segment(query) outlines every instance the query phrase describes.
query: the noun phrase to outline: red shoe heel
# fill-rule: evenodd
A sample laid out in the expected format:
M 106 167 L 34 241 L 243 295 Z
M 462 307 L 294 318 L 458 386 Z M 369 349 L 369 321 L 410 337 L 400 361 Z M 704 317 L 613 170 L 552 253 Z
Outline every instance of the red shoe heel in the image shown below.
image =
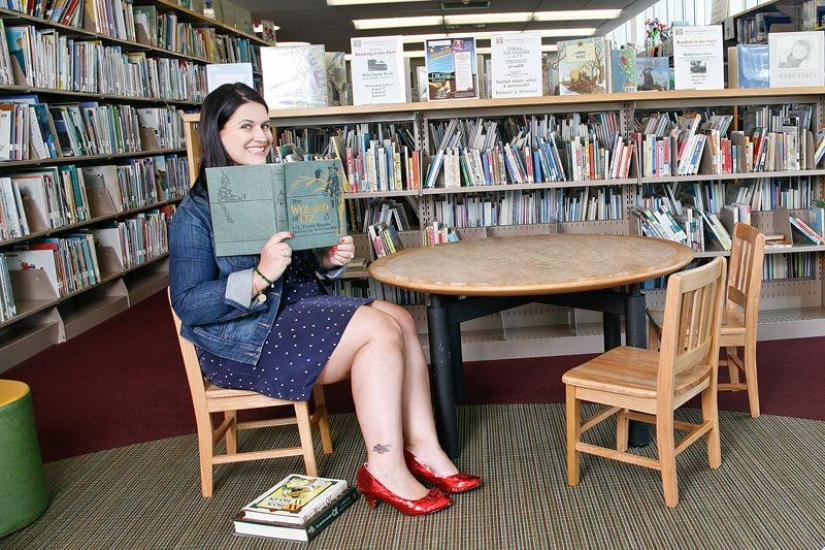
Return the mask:
M 378 501 L 386 502 L 404 514 L 414 516 L 430 514 L 450 506 L 451 498 L 438 489 L 430 489 L 427 495 L 417 500 L 405 499 L 393 493 L 371 475 L 364 464 L 357 473 L 356 482 L 357 487 L 363 495 L 369 506 L 373 509 L 377 506 Z
M 419 477 L 436 488 L 446 493 L 459 493 L 469 491 L 478 487 L 483 483 L 479 476 L 462 473 L 460 472 L 450 476 L 441 476 L 437 474 L 430 468 L 424 464 L 412 453 L 405 449 L 404 452 L 405 461 L 410 472 Z
M 374 495 L 368 494 L 364 494 L 365 501 L 366 501 L 369 506 L 369 508 L 374 510 L 377 506 L 377 500 Z

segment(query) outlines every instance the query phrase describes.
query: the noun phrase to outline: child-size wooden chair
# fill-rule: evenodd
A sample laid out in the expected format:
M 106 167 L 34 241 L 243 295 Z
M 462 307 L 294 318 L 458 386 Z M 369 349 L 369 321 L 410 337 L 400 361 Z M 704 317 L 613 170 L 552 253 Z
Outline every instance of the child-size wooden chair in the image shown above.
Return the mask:
M 704 266 L 671 275 L 668 280 L 660 352 L 624 346 L 615 348 L 565 373 L 567 425 L 567 472 L 569 485 L 574 486 L 580 482 L 580 456 L 582 452 L 654 469 L 660 470 L 664 489 L 665 504 L 675 508 L 679 500 L 676 466 L 676 456 L 701 437 L 705 436 L 710 467 L 715 469 L 721 465 L 717 399 L 718 344 L 726 260 L 720 257 Z M 658 460 L 626 452 L 629 419 L 655 424 Z M 585 442 L 581 434 L 615 414 L 617 415 L 616 450 Z M 674 411 L 696 395 L 701 395 L 702 423 L 696 424 L 674 420 Z M 596 403 L 607 406 L 582 422 L 581 401 Z M 687 435 L 676 443 L 674 430 L 687 431 Z
M 759 305 L 762 285 L 762 269 L 765 247 L 765 235 L 753 226 L 738 222 L 734 228 L 727 280 L 726 305 L 723 311 L 719 346 L 725 350 L 719 365 L 727 367 L 729 382 L 719 382 L 718 391 L 747 391 L 751 416 L 755 418 L 760 417 L 760 408 L 757 375 L 756 350 Z M 662 310 L 649 308 L 648 315 L 649 349 L 657 349 L 661 332 Z M 740 371 L 745 380 L 740 382 Z
M 194 345 L 180 335 L 181 321 L 170 307 L 175 326 L 192 397 L 197 427 L 199 449 L 202 493 L 205 498 L 213 495 L 213 467 L 217 464 L 303 455 L 307 475 L 318 476 L 312 432 L 314 425 L 319 428 L 324 454 L 333 452 L 323 390 L 320 385 L 316 385 L 313 392 L 315 407 L 314 413 L 310 414 L 308 401 L 288 401 L 262 395 L 252 391 L 220 388 L 207 381 L 202 374 Z M 237 448 L 238 430 L 297 424 L 301 446 L 238 453 Z M 295 413 L 294 417 L 238 422 L 237 411 L 281 406 L 293 406 Z M 219 426 L 215 427 L 212 420 L 212 413 L 223 412 L 225 417 Z M 226 454 L 215 454 L 216 447 L 223 438 L 226 444 Z

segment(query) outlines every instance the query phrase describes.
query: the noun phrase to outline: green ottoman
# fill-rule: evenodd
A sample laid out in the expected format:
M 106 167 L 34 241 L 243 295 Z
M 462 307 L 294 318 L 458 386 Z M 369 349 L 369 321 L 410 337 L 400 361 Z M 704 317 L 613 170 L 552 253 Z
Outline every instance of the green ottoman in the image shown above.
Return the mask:
M 44 484 L 43 470 L 30 391 L 28 386 L 21 382 L 0 379 L 0 473 L 0 538 L 31 523 L 45 512 L 50 500 Z

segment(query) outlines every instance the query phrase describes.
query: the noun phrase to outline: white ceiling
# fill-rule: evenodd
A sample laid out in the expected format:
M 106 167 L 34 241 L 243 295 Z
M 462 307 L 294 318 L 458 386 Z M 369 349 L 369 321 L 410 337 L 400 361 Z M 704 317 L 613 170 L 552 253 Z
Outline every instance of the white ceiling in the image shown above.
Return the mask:
M 596 35 L 603 35 L 654 4 L 657 0 L 467 0 L 451 0 L 334 7 L 327 6 L 326 0 L 230 0 L 252 12 L 255 20 L 265 19 L 273 21 L 281 27 L 277 34 L 278 41 L 303 41 L 325 45 L 328 51 L 350 51 L 350 38 L 357 36 L 384 36 L 400 34 L 443 34 L 448 32 L 528 30 L 597 27 Z M 356 31 L 352 23 L 352 19 L 364 19 L 434 15 L 451 15 L 489 13 L 595 9 L 614 9 L 623 8 L 622 18 L 613 20 L 513 23 L 507 24 L 486 24 L 480 30 L 477 26 L 457 28 L 443 26 Z M 559 39 L 546 37 L 543 44 L 555 44 Z M 474 7 L 480 3 L 485 7 Z

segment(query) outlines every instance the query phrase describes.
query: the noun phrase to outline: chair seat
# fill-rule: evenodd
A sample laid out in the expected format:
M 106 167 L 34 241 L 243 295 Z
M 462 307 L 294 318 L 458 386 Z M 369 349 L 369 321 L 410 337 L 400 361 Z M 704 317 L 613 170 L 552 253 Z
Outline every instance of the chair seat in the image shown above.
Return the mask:
M 633 347 L 622 346 L 613 349 L 585 363 L 566 372 L 562 379 L 564 384 L 601 391 L 623 394 L 640 398 L 655 399 L 657 395 L 657 382 L 659 359 L 658 352 Z M 709 364 L 697 366 L 676 374 L 675 385 L 675 394 L 678 395 L 691 390 L 703 382 L 712 370 Z
M 721 335 L 727 335 L 744 333 L 745 329 L 745 324 L 744 313 L 738 309 L 723 309 L 722 316 Z M 653 324 L 661 330 L 663 323 L 664 311 L 660 309 L 649 308 L 646 313 Z
M 221 398 L 244 397 L 259 396 L 262 394 L 249 390 L 241 390 L 239 389 L 223 388 L 207 382 L 205 390 L 209 398 Z M 278 401 L 287 401 L 274 398 L 269 398 Z

